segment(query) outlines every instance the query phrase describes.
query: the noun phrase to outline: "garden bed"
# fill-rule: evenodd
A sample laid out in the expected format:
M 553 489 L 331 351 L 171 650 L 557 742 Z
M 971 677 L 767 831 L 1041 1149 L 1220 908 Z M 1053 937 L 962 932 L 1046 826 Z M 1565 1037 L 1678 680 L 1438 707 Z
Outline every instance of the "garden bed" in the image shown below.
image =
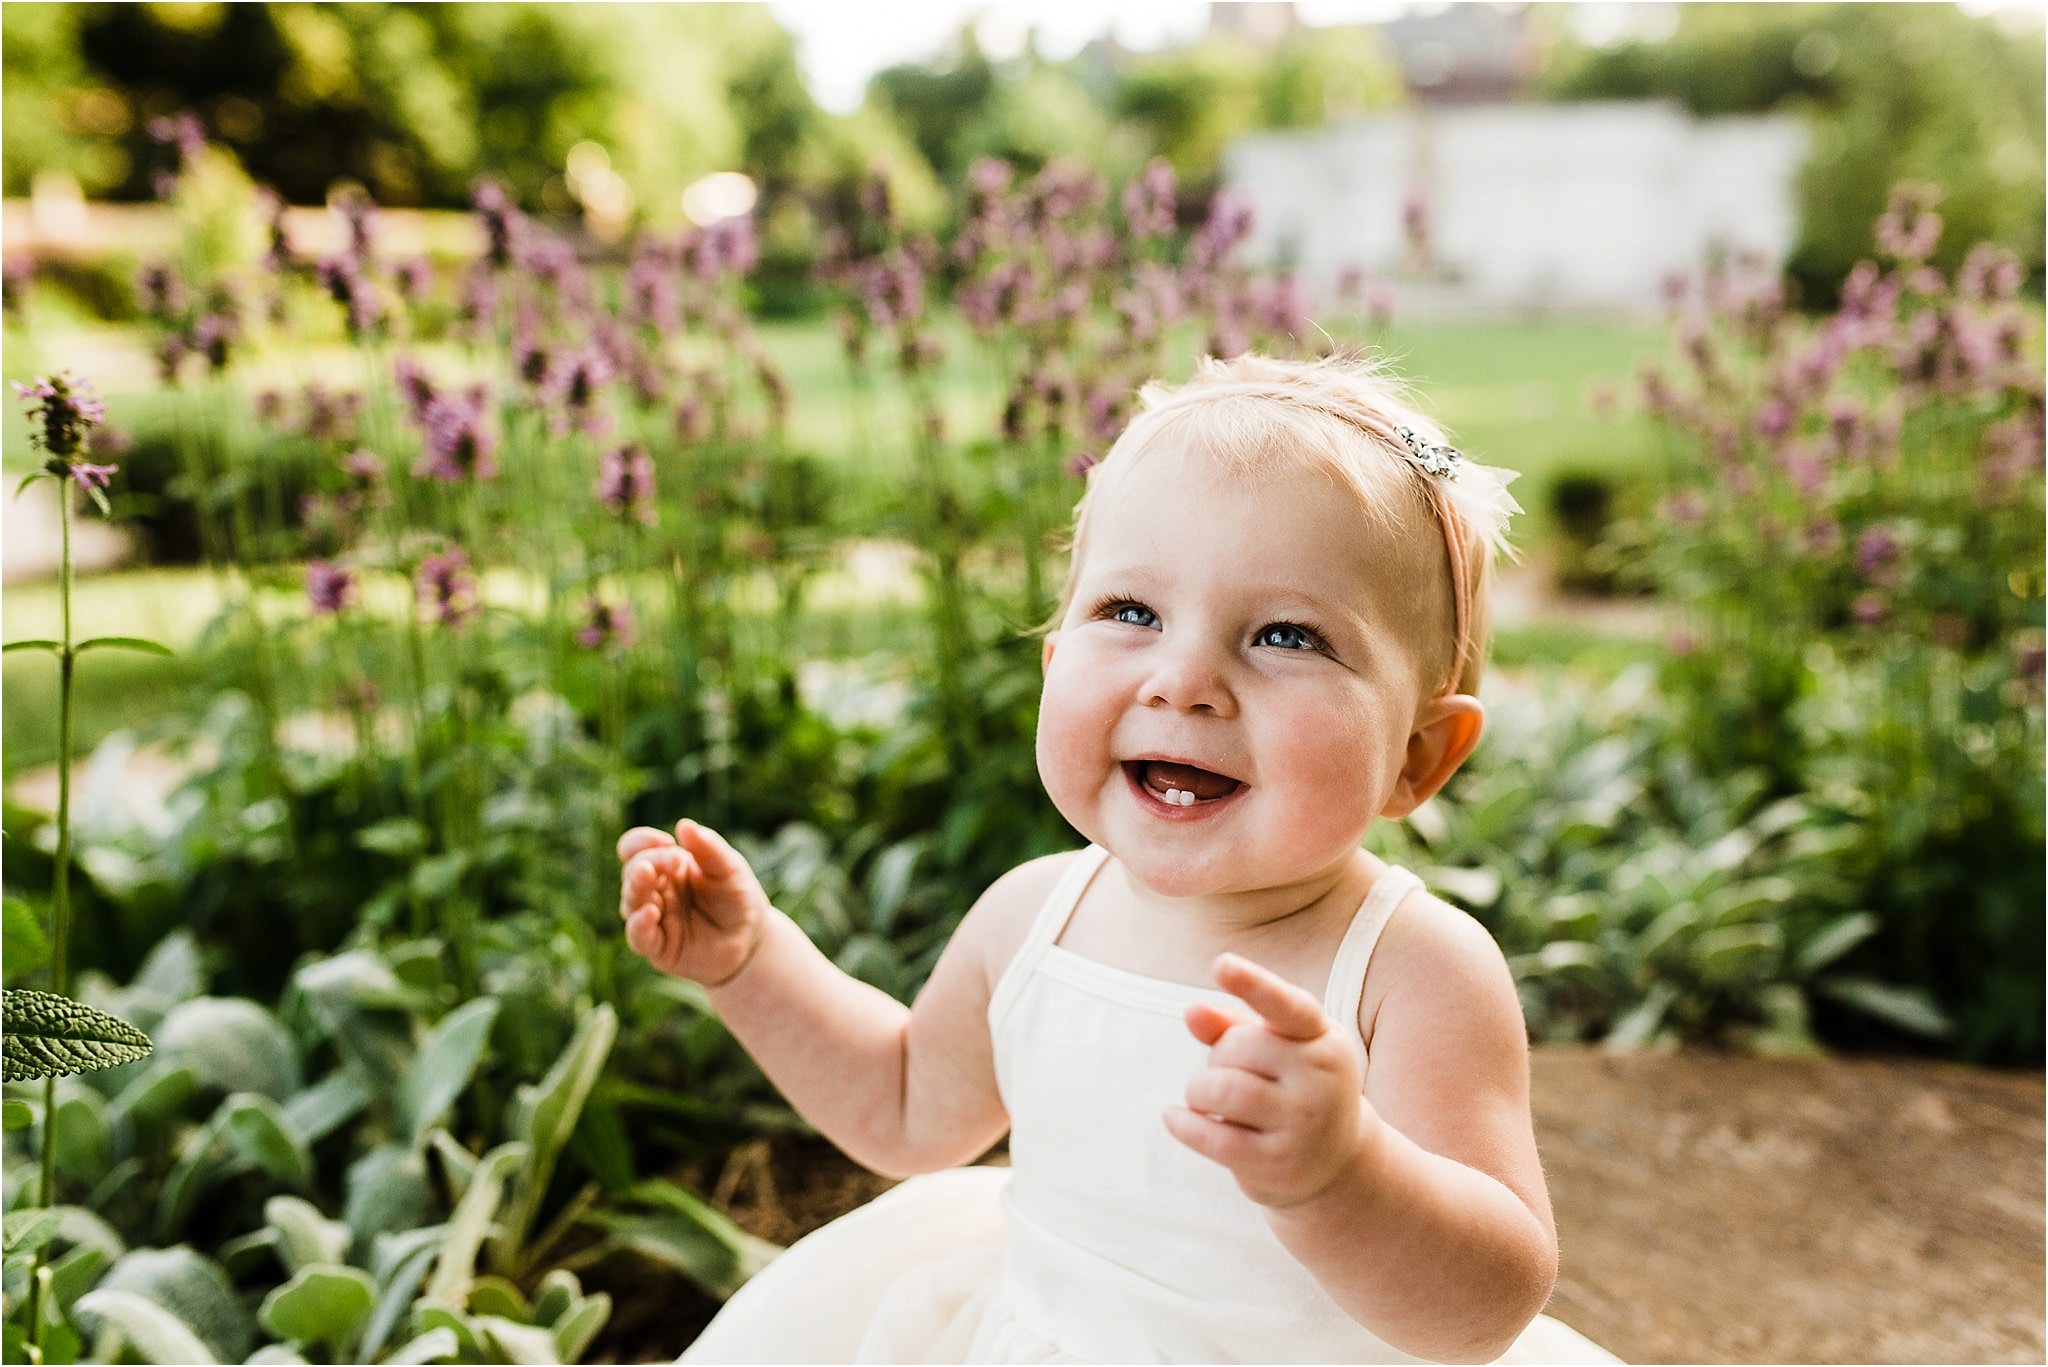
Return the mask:
M 1700 1051 L 1611 1055 L 1588 1049 L 1543 1047 L 1534 1054 L 1534 1109 L 1565 1259 L 1551 1311 L 1630 1361 L 2040 1361 L 2044 1347 L 2043 1077 L 1911 1059 L 1750 1058 Z M 821 1140 L 780 1139 L 742 1148 L 724 1170 L 691 1174 L 752 1233 L 786 1243 L 894 1185 L 855 1166 Z M 627 1285 L 601 1348 L 607 1361 L 661 1361 L 681 1351 L 710 1316 L 710 1301 L 636 1293 Z

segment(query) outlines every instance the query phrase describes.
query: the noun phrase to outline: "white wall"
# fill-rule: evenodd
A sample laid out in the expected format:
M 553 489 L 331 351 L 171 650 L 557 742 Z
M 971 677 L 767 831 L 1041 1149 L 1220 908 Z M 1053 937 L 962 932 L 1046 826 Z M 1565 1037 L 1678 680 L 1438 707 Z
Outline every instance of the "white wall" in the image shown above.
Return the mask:
M 1394 281 L 1404 311 L 1472 312 L 1541 309 L 1654 312 L 1668 272 L 1695 270 L 1711 247 L 1755 251 L 1782 263 L 1796 238 L 1795 179 L 1807 142 L 1799 120 L 1781 116 L 1694 120 L 1674 103 L 1632 103 L 1522 104 L 1393 113 L 1312 130 L 1247 136 L 1225 153 L 1225 182 L 1249 196 L 1255 210 L 1250 259 L 1297 268 L 1312 295 L 1328 292 L 1347 263 Z M 1401 219 L 1404 196 L 1415 183 L 1425 187 L 1430 210 L 1432 271 L 1426 280 L 1412 275 Z

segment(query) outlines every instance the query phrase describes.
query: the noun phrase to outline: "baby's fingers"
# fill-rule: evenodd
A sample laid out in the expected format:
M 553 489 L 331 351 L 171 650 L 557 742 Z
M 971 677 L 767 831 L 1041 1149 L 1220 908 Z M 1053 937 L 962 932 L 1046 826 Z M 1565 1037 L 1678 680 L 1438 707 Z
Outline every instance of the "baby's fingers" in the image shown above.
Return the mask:
M 663 846 L 673 847 L 676 842 L 667 832 L 654 828 L 642 826 L 630 829 L 619 837 L 616 846 L 617 856 L 623 865 L 642 851 Z
M 646 905 L 635 910 L 627 917 L 625 925 L 627 943 L 634 952 L 659 967 L 664 964 L 669 954 L 671 935 L 671 921 L 658 906 Z

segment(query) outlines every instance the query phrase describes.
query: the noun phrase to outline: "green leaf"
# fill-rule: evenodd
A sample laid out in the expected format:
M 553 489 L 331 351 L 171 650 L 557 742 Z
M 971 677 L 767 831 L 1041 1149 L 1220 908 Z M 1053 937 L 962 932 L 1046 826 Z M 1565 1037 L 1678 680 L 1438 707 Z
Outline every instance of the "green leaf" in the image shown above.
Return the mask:
M 563 1361 L 556 1355 L 554 1335 L 549 1331 L 494 1315 L 480 1315 L 472 1318 L 485 1338 L 499 1350 L 493 1360 L 526 1366 L 543 1367 Z
M 1934 1038 L 1945 1037 L 1953 1031 L 1953 1023 L 1922 989 L 1897 986 L 1859 977 L 1835 976 L 1819 980 L 1815 985 L 1817 991 L 1838 1003 L 1908 1032 Z
M 261 1324 L 275 1335 L 301 1343 L 327 1345 L 339 1356 L 343 1346 L 356 1334 L 370 1313 L 375 1300 L 375 1286 L 367 1272 L 344 1265 L 314 1265 L 299 1270 L 290 1281 L 270 1292 L 263 1302 L 258 1317 Z
M 423 1213 L 438 1208 L 422 1156 L 402 1145 L 388 1143 L 370 1151 L 350 1165 L 346 1175 L 344 1217 L 353 1232 L 356 1249 L 373 1247 L 379 1234 L 409 1229 L 421 1222 Z
M 222 1102 L 223 1130 L 239 1156 L 287 1185 L 303 1188 L 311 1184 L 313 1168 L 308 1146 L 303 1138 L 294 1132 L 280 1105 L 259 1093 L 234 1093 Z
M 296 1131 L 310 1143 L 317 1143 L 367 1106 L 372 1098 L 372 1089 L 356 1072 L 344 1066 L 310 1087 L 296 1093 L 285 1102 L 284 1112 Z
M 393 817 L 362 828 L 355 833 L 356 843 L 364 849 L 401 858 L 408 858 L 422 853 L 429 843 L 430 833 L 423 823 L 411 817 Z
M 437 1255 L 447 1226 L 439 1224 L 380 1236 L 372 1247 L 371 1270 L 381 1287 L 379 1301 L 368 1322 L 358 1349 L 359 1358 L 372 1362 L 414 1301 L 414 1296 Z
M 38 971 L 50 961 L 50 947 L 33 909 L 21 898 L 9 896 L 4 899 L 4 938 L 0 938 L 0 958 L 4 958 L 6 974 L 14 978 L 24 977 Z
M 180 1113 L 197 1088 L 197 1080 L 190 1067 L 171 1063 L 159 1056 L 150 1068 L 140 1073 L 111 1100 L 108 1107 L 109 1123 L 152 1128 L 161 1126 Z
M 82 1184 L 94 1183 L 105 1175 L 110 1164 L 110 1140 L 105 1115 L 106 1105 L 97 1093 L 82 1085 L 70 1084 L 70 1090 L 61 1092 L 54 1125 L 56 1163 L 61 1173 Z
M 1603 1042 L 1611 1051 L 1640 1047 L 1654 1039 L 1663 1022 L 1665 1013 L 1678 995 L 1676 988 L 1667 983 L 1657 983 L 1651 987 L 1641 1000 L 1614 1023 Z
M 495 1315 L 523 1322 L 529 1321 L 533 1315 L 531 1305 L 515 1285 L 501 1277 L 486 1275 L 475 1278 L 472 1282 L 466 1298 L 466 1309 L 473 1315 Z
M 586 1014 L 562 1055 L 538 1085 L 519 1087 L 513 1109 L 512 1129 L 515 1136 L 529 1147 L 532 1160 L 520 1171 L 512 1210 L 493 1243 L 494 1261 L 507 1267 L 515 1261 L 552 1176 L 555 1160 L 572 1135 L 584 1105 L 603 1068 L 617 1030 L 617 1015 L 609 1005 L 602 1005 Z
M 345 1222 L 328 1219 L 311 1203 L 297 1196 L 281 1195 L 267 1200 L 263 1209 L 265 1219 L 277 1235 L 278 1251 L 287 1273 L 296 1273 L 310 1265 L 344 1263 L 352 1241 L 352 1232 Z
M 280 1102 L 299 1089 L 300 1071 L 292 1036 L 272 1013 L 255 1002 L 239 998 L 202 997 L 180 1003 L 167 1013 L 158 1027 L 158 1047 L 166 1059 L 190 1067 L 202 1085 L 228 1091 L 255 1091 Z
M 444 1326 L 432 1329 L 412 1339 L 394 1351 L 386 1361 L 390 1364 L 424 1364 L 458 1356 L 461 1346 L 453 1330 Z
M 428 1036 L 398 1089 L 398 1109 L 409 1143 L 417 1149 L 468 1084 L 484 1048 L 499 1008 L 495 1000 L 486 996 L 470 1002 L 448 1014 Z
M 26 1128 L 34 1123 L 34 1110 L 28 1103 L 7 1098 L 0 1110 L 0 1126 L 9 1131 Z
M 1795 957 L 1795 968 L 1800 977 L 1809 976 L 1833 963 L 1880 929 L 1881 924 L 1877 916 L 1867 910 L 1843 915 L 1822 929 L 1800 947 Z
M 0 646 L 0 653 L 9 653 L 19 650 L 41 650 L 56 654 L 62 654 L 62 645 L 59 641 L 43 639 L 24 639 L 8 642 Z
M 78 1362 L 83 1345 L 78 1331 L 74 1329 L 56 1293 L 56 1273 L 54 1268 L 47 1265 L 36 1270 L 35 1277 L 39 1307 L 34 1317 L 40 1332 L 43 1363 L 67 1365 Z
M 122 1256 L 108 1271 L 96 1289 L 132 1292 L 173 1315 L 205 1345 L 211 1361 L 239 1362 L 247 1356 L 256 1332 L 254 1322 L 219 1265 L 186 1245 L 162 1249 L 135 1249 Z
M 4 1234 L 4 1255 L 10 1268 L 18 1258 L 25 1258 L 52 1241 L 57 1236 L 61 1218 L 55 1211 L 45 1209 L 18 1216 L 8 1224 Z
M 499 1205 L 507 1175 L 529 1164 L 529 1145 L 512 1141 L 494 1148 L 480 1161 L 470 1183 L 449 1222 L 450 1230 L 425 1293 L 428 1297 L 459 1304 L 475 1272 L 476 1257 Z
M 610 1295 L 599 1293 L 582 1300 L 552 1325 L 557 1356 L 564 1363 L 582 1362 L 585 1350 L 607 1321 L 612 1307 Z
M 476 1329 L 467 1316 L 451 1303 L 423 1295 L 412 1307 L 411 1327 L 415 1335 L 442 1330 L 456 1337 L 460 1359 L 467 1361 L 485 1360 L 485 1351 Z
M 101 1287 L 80 1297 L 73 1310 L 80 1323 L 96 1330 L 103 1325 L 112 1327 L 146 1362 L 164 1364 L 214 1364 L 220 1362 L 190 1328 L 169 1311 L 138 1293 Z
M 4 1081 L 14 1083 L 111 1067 L 148 1056 L 153 1047 L 147 1036 L 121 1020 L 67 998 L 25 989 L 0 990 L 0 1031 L 5 1033 L 0 1052 L 4 1054 Z
M 111 648 L 131 650 L 163 657 L 175 657 L 175 652 L 162 644 L 142 638 L 123 636 L 106 636 L 91 638 L 79 643 L 75 648 L 75 654 L 94 648 Z
M 675 1268 L 717 1297 L 726 1299 L 781 1249 L 777 1246 L 749 1235 L 722 1212 L 675 1183 L 657 1178 L 638 1183 L 628 1194 L 631 1201 L 659 1208 L 653 1213 L 599 1211 L 588 1218 L 608 1231 L 615 1246 L 628 1248 Z

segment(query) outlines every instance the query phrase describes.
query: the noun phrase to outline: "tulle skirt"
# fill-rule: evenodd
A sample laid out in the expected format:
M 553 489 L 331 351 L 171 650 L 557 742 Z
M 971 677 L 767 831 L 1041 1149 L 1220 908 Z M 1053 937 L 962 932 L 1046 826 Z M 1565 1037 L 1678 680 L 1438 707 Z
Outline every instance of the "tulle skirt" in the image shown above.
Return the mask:
M 799 1240 L 742 1287 L 678 1361 L 691 1364 L 832 1363 L 1077 1363 L 1083 1361 L 1015 1317 L 1003 1292 L 1002 1263 L 1008 1228 L 999 1204 L 1008 1169 L 971 1166 L 914 1177 Z M 1619 1360 L 1561 1322 L 1539 1316 L 1500 1361 L 1507 1363 L 1611 1363 Z

